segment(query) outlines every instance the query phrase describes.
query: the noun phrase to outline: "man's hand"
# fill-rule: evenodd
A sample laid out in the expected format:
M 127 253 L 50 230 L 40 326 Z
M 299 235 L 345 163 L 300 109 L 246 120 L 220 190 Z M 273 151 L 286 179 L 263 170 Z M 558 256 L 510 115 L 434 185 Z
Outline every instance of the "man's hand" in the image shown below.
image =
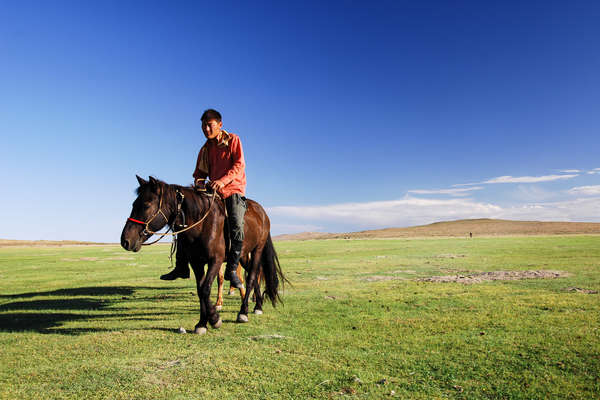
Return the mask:
M 198 178 L 200 179 L 196 179 L 194 183 L 194 187 L 196 191 L 204 191 L 206 190 L 205 186 L 205 182 L 206 180 L 202 178 Z
M 216 181 L 211 181 L 210 180 L 209 185 L 213 190 L 218 192 L 219 191 L 225 186 L 222 182 Z

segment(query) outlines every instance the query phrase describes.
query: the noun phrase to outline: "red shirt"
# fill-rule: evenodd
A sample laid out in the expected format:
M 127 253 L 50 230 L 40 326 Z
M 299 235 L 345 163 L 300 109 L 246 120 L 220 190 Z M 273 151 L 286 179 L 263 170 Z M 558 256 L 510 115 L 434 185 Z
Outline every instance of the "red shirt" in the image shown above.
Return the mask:
M 193 174 L 194 179 L 209 177 L 211 181 L 223 183 L 225 186 L 218 192 L 224 199 L 235 193 L 245 195 L 246 180 L 245 169 L 245 163 L 242 146 L 239 136 L 222 130 L 221 140 L 207 140 L 203 147 L 200 149 L 195 170 Z

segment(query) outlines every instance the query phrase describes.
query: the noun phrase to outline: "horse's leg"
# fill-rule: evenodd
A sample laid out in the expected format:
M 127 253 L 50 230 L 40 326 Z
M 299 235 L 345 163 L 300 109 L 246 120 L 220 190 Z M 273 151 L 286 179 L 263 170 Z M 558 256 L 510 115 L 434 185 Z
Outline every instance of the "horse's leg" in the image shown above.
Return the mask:
M 238 277 L 242 283 L 246 283 L 245 280 L 243 270 L 244 272 L 244 268 L 243 268 L 241 263 L 240 263 L 236 272 Z M 246 290 L 243 285 L 239 290 L 239 291 L 241 299 L 242 301 L 245 296 Z
M 222 264 L 222 259 L 218 260 L 213 258 L 209 262 L 209 266 L 205 277 L 199 290 L 200 301 L 203 303 L 201 307 L 201 314 L 199 323 L 196 325 L 195 332 L 199 334 L 203 334 L 206 333 L 206 328 L 207 322 L 211 324 L 212 327 L 216 329 L 220 327 L 223 321 L 219 317 L 214 305 L 210 301 L 210 293 L 212 284 Z
M 201 296 L 201 288 L 205 278 L 204 271 L 204 263 L 192 262 L 191 265 L 196 279 L 197 293 L 199 299 L 200 307 L 200 317 L 201 319 L 203 314 L 204 316 L 206 312 L 204 309 L 204 303 Z M 196 332 L 199 333 L 198 330 L 200 322 L 195 327 Z
M 240 262 L 240 264 L 235 272 L 242 283 L 245 283 L 243 271 L 243 269 Z M 231 296 L 235 295 L 235 291 L 236 289 L 237 288 L 230 286 L 229 290 L 228 295 Z M 239 288 L 242 298 L 245 293 L 245 291 L 243 288 Z
M 264 279 L 263 274 L 262 268 L 260 268 L 259 271 L 257 279 L 257 286 L 259 286 L 255 289 L 258 290 L 260 293 L 260 284 L 262 279 Z M 255 302 L 256 302 L 257 294 L 256 296 L 256 291 L 255 291 L 252 296 L 252 301 Z
M 219 269 L 217 278 L 218 282 L 218 290 L 217 301 L 215 305 L 215 307 L 217 311 L 221 311 L 223 306 L 223 295 L 224 277 L 224 273 L 223 268 L 220 267 Z
M 221 312 L 223 303 L 223 291 L 224 273 L 223 268 L 220 268 L 218 275 L 218 299 L 216 305 L 216 310 Z M 241 282 L 244 283 L 243 269 L 242 269 L 241 262 L 238 266 L 236 273 Z M 228 295 L 230 296 L 235 294 L 236 287 L 230 286 Z M 242 301 L 246 291 L 245 291 L 244 287 L 239 288 L 239 290 Z
M 263 314 L 262 306 L 263 302 L 263 296 L 261 295 L 260 288 L 260 283 L 262 276 L 262 268 L 259 267 L 259 271 L 254 287 L 254 292 L 253 296 L 255 300 L 254 314 L 258 315 Z
M 243 299 L 240 311 L 237 318 L 237 322 L 248 322 L 248 304 L 250 295 L 257 279 L 258 272 L 260 268 L 260 260 L 263 248 L 259 248 L 261 249 L 256 249 L 252 252 L 251 265 L 248 276 L 247 286 L 248 288 Z

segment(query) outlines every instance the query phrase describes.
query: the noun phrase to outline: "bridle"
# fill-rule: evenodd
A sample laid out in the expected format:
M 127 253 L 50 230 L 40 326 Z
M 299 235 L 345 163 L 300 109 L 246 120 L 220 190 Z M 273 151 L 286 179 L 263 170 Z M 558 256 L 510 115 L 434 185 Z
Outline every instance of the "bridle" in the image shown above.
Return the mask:
M 159 208 L 157 212 L 146 222 L 141 221 L 130 217 L 126 220 L 139 224 L 144 225 L 144 229 L 141 234 L 148 235 L 148 234 L 153 235 L 157 233 L 149 229 L 149 226 L 152 222 L 158 215 L 162 215 L 168 225 L 168 219 L 162 210 L 163 193 L 161 193 L 159 201 Z M 180 208 L 180 204 L 178 204 L 178 209 Z M 169 230 L 171 227 L 169 224 Z
M 141 245 L 150 245 L 155 243 L 162 239 L 165 235 L 173 236 L 191 229 L 203 222 L 207 217 L 209 215 L 218 193 L 214 192 L 209 206 L 202 218 L 193 224 L 188 226 L 185 223 L 185 214 L 182 209 L 182 205 L 185 197 L 183 193 L 176 188 L 177 210 L 173 223 L 174 224 L 169 224 L 169 220 L 162 210 L 162 208 L 164 189 L 161 193 L 159 201 L 159 210 L 146 222 L 141 221 L 130 217 L 126 220 L 139 224 L 144 225 L 144 229 L 141 234 L 153 236 L 158 234 L 159 238 L 155 241 L 150 243 L 144 243 Z M 170 227 L 167 231 L 162 233 L 159 233 L 150 229 L 149 225 L 160 213 Z M 181 224 L 185 228 L 178 231 L 168 232 L 172 229 L 175 222 L 180 214 L 182 214 L 183 220 L 183 224 Z

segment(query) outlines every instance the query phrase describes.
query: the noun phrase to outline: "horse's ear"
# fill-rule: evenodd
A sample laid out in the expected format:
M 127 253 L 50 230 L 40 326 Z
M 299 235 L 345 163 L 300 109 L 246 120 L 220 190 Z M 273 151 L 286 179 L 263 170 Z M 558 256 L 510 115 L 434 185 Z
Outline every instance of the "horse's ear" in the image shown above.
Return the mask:
M 137 175 L 136 176 L 136 177 L 140 185 L 141 186 L 142 186 L 148 183 L 148 182 L 144 180 L 144 179 Z
M 154 192 L 157 192 L 160 186 L 158 180 L 151 176 L 149 178 L 149 182 Z

